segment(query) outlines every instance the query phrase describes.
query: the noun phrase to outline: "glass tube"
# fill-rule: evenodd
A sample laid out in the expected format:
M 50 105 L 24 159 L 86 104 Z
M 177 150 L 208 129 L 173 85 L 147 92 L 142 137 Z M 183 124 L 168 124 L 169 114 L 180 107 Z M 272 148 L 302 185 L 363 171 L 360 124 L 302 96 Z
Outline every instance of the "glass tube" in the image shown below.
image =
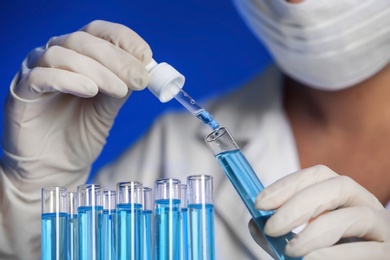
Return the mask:
M 188 210 L 187 189 L 187 185 L 185 184 L 181 184 L 181 220 L 180 218 L 181 226 L 181 237 L 180 242 L 181 240 L 180 252 L 181 256 L 180 258 L 181 260 L 185 260 L 189 259 L 189 236 L 188 232 L 189 228 L 188 215 Z
M 102 213 L 103 208 L 102 204 L 103 192 L 103 188 L 101 185 L 93 184 L 84 184 L 77 187 L 79 208 L 78 207 L 79 253 L 79 260 L 102 260 L 101 253 L 102 248 L 101 245 L 101 235 Z
M 150 260 L 153 258 L 152 251 L 153 253 L 152 234 L 152 222 L 153 202 L 152 189 L 148 187 L 143 187 L 143 199 L 142 222 L 142 255 L 141 259 L 146 260 Z
M 175 99 L 181 104 L 190 112 L 202 122 L 207 125 L 214 130 L 219 128 L 219 124 L 208 111 L 203 108 L 188 94 L 182 89 L 175 95 Z
M 155 260 L 180 260 L 180 209 L 181 187 L 181 183 L 179 179 L 165 178 L 155 180 L 155 255 Z
M 67 195 L 68 211 L 68 249 L 69 260 L 78 260 L 78 227 L 78 217 L 77 213 L 78 203 L 77 192 L 74 192 L 68 191 Z
M 116 192 L 111 190 L 105 190 L 103 193 L 103 203 L 102 226 L 102 259 L 107 260 L 116 260 L 115 239 L 115 228 L 116 206 Z
M 266 222 L 275 211 L 261 211 L 255 208 L 255 201 L 257 196 L 264 188 L 261 182 L 247 160 L 241 152 L 227 128 L 222 127 L 210 133 L 204 140 L 215 156 L 220 166 L 231 182 L 254 219 L 262 233 Z M 297 259 L 288 256 L 284 252 L 286 245 L 293 237 L 295 233 L 289 232 L 288 234 L 278 237 L 271 237 L 264 234 L 269 246 L 271 250 L 266 250 L 274 253 L 273 257 L 276 259 Z
M 67 242 L 67 223 L 68 219 L 67 208 L 67 189 L 64 187 L 46 187 L 41 190 L 41 213 L 42 211 L 41 220 L 41 260 L 54 260 L 67 259 L 68 247 Z
M 117 260 L 136 259 L 140 259 L 141 253 L 141 216 L 143 196 L 143 185 L 139 182 L 121 182 L 117 184 L 117 226 L 116 230 L 117 240 Z
M 187 177 L 188 195 L 189 225 L 190 243 L 190 255 L 189 259 L 194 260 L 198 259 L 209 260 L 215 259 L 214 238 L 214 208 L 212 199 L 213 189 L 213 177 L 206 175 L 195 175 Z

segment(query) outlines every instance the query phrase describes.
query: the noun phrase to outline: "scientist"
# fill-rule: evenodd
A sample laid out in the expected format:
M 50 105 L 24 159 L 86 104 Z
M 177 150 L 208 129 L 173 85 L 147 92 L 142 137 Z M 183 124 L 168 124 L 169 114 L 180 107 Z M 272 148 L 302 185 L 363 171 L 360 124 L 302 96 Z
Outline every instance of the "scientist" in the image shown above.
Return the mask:
M 278 209 L 275 215 L 267 222 L 266 231 L 269 235 L 280 235 L 306 223 L 302 231 L 286 248 L 288 254 L 313 259 L 388 259 L 390 254 L 390 213 L 385 207 L 390 200 L 390 86 L 390 0 L 307 0 L 297 3 L 280 0 L 235 0 L 236 7 L 253 32 L 265 43 L 276 63 L 235 92 L 208 103 L 208 109 L 221 124 L 228 127 L 262 181 L 268 187 L 259 196 L 255 206 L 262 209 Z M 92 164 L 102 150 L 111 127 L 121 107 L 133 90 L 142 90 L 147 86 L 149 78 L 145 66 L 152 59 L 152 52 L 146 42 L 130 29 L 122 25 L 103 21 L 93 21 L 78 31 L 50 39 L 46 46 L 34 49 L 23 62 L 21 69 L 13 80 L 5 106 L 3 145 L 4 153 L 1 163 L 0 259 L 40 259 L 40 187 L 60 184 L 73 189 L 87 180 Z M 214 176 L 215 238 L 217 259 L 266 259 L 271 258 L 254 241 L 262 242 L 255 229 L 249 224 L 250 215 L 202 140 L 209 131 L 190 114 L 168 114 L 160 119 L 146 135 L 114 163 L 102 169 L 93 180 L 111 189 L 117 182 L 137 179 L 150 186 L 157 177 L 168 176 L 183 178 L 191 174 L 209 173 Z M 343 238 L 359 238 L 360 242 L 336 243 Z

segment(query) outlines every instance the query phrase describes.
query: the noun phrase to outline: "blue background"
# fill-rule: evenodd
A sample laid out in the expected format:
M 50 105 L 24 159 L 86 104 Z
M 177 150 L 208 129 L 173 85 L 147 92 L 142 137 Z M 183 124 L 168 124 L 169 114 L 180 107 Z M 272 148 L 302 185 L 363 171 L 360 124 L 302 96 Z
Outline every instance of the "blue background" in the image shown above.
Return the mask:
M 131 28 L 143 37 L 152 48 L 155 60 L 168 62 L 186 76 L 185 90 L 200 103 L 207 98 L 219 95 L 232 90 L 255 75 L 270 62 L 270 58 L 261 44 L 251 33 L 240 18 L 230 0 L 156 0 L 90 1 L 86 0 L 72 1 L 24 1 L 0 1 L 0 22 L 1 26 L 0 59 L 1 64 L 0 81 L 0 102 L 3 103 L 8 90 L 10 81 L 18 70 L 22 61 L 32 48 L 46 44 L 50 37 L 73 32 L 93 20 L 101 19 L 124 24 Z M 110 133 L 106 147 L 94 165 L 93 172 L 103 165 L 113 160 L 148 129 L 159 114 L 175 109 L 182 109 L 176 101 L 161 104 L 149 91 L 135 92 L 121 110 Z

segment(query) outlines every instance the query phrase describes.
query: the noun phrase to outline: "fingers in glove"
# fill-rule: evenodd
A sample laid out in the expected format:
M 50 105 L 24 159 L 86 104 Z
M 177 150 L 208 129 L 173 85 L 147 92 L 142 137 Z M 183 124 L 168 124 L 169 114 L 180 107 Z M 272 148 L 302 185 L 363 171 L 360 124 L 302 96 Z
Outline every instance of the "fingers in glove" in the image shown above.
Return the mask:
M 383 207 L 376 197 L 374 196 L 350 178 L 345 176 L 338 176 L 312 185 L 295 194 L 281 206 L 271 218 L 267 222 L 265 228 L 265 233 L 272 236 L 279 236 L 303 224 L 325 212 L 328 211 L 343 207 L 358 206 L 364 206 L 371 207 L 374 209 L 381 209 Z
M 290 255 L 295 256 L 302 256 L 319 249 L 333 246 L 343 238 L 362 238 L 366 240 L 381 242 L 389 240 L 390 236 L 388 228 L 389 213 L 384 210 L 377 210 L 367 207 L 352 207 L 350 208 L 344 208 L 329 212 L 320 216 L 308 224 L 303 231 L 290 241 L 286 248 L 286 252 Z M 360 244 L 364 242 L 356 242 L 356 243 Z
M 152 56 L 152 52 L 149 46 L 137 33 L 125 26 L 121 24 L 114 23 L 100 20 L 97 20 L 90 23 L 81 29 L 81 30 L 86 32 L 92 35 L 103 39 L 110 42 L 115 45 L 119 47 L 132 55 L 142 62 L 145 66 L 151 62 Z
M 82 97 L 94 97 L 98 92 L 98 87 L 95 82 L 80 74 L 60 69 L 52 68 L 46 68 L 38 67 L 29 71 L 28 74 L 23 77 L 11 91 L 15 94 L 17 98 L 21 98 L 25 100 L 32 100 L 36 99 L 44 93 L 51 92 L 58 92 L 67 93 Z
M 311 167 L 289 175 L 277 181 L 268 187 L 263 190 L 259 195 L 256 200 L 255 205 L 258 209 L 266 210 L 270 210 L 278 208 L 286 201 L 295 194 L 300 191 L 316 183 L 329 179 L 338 175 L 331 170 L 327 167 L 323 165 L 318 165 Z
M 128 89 L 125 83 L 112 72 L 98 62 L 86 56 L 80 54 L 69 49 L 64 48 L 60 46 L 52 46 L 44 51 L 38 59 L 35 59 L 35 63 L 32 67 L 48 67 L 66 70 L 80 74 L 95 82 L 101 92 L 114 97 L 120 98 L 126 96 Z
M 359 260 L 376 259 L 380 260 L 388 258 L 388 253 L 390 250 L 390 245 L 387 243 L 375 242 L 368 241 L 364 242 L 360 242 L 341 244 L 326 248 L 319 249 L 312 252 L 307 255 L 305 255 L 304 260 L 329 259 L 336 259 L 349 260 L 347 259 Z
M 52 46 L 58 45 L 72 50 L 95 60 L 119 77 L 130 89 L 139 90 L 145 88 L 149 80 L 149 75 L 144 64 L 131 54 L 107 41 L 82 31 L 78 31 L 73 33 L 52 38 L 47 45 L 48 49 Z

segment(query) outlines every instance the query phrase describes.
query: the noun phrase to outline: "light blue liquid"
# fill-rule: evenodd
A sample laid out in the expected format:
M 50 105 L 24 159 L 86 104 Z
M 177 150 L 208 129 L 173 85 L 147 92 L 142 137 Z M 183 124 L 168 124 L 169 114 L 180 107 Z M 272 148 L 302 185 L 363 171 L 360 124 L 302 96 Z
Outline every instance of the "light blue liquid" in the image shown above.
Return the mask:
M 221 167 L 235 188 L 262 232 L 264 227 L 265 222 L 275 211 L 261 211 L 256 209 L 254 205 L 257 195 L 265 188 L 262 184 L 248 162 L 239 149 L 220 153 L 216 157 Z M 293 238 L 294 234 L 291 232 L 283 236 L 272 238 L 274 237 L 265 236 L 277 259 L 300 259 L 290 257 L 284 253 L 285 248 L 289 240 Z
M 180 248 L 181 246 L 180 252 L 181 256 L 180 258 L 181 260 L 185 260 L 189 259 L 189 251 L 190 247 L 189 240 L 189 228 L 188 213 L 188 209 L 186 208 L 181 208 L 181 234 L 181 240 L 180 238 L 181 243 Z
M 142 212 L 142 219 L 143 223 L 142 227 L 143 231 L 142 232 L 142 254 L 141 259 L 144 260 L 151 260 L 152 258 L 152 249 L 153 251 L 152 242 L 152 211 L 150 210 L 145 210 L 143 211 Z
M 116 230 L 117 234 L 117 260 L 125 260 L 132 259 L 136 260 L 140 259 L 141 253 L 141 218 L 142 204 L 117 204 L 117 225 Z
M 79 260 L 103 260 L 101 256 L 101 242 L 101 236 L 102 214 L 103 206 L 80 206 L 78 209 L 79 247 Z
M 195 112 L 194 113 L 195 116 L 199 119 L 205 124 L 212 128 L 212 130 L 214 130 L 218 129 L 220 125 L 219 124 L 212 116 L 208 111 L 202 108 L 202 109 Z
M 170 199 L 163 199 L 161 200 L 156 200 L 155 203 L 155 259 L 162 260 L 180 260 L 180 200 L 176 199 L 168 200 Z
M 115 260 L 116 258 L 115 243 L 115 211 L 109 210 L 103 210 L 102 221 L 102 259 L 105 260 Z
M 43 213 L 41 216 L 41 253 L 41 260 L 63 259 L 67 259 L 68 249 L 67 224 L 68 218 L 68 214 L 62 212 L 57 214 L 55 213 Z
M 182 89 L 177 93 L 175 97 L 177 101 L 178 101 L 188 110 L 205 124 L 209 126 L 214 130 L 218 129 L 220 124 L 216 121 L 215 121 L 211 114 L 209 112 L 198 105 L 197 102 Z
M 214 208 L 212 204 L 188 204 L 189 216 L 189 221 L 190 229 L 189 227 L 190 241 L 190 255 L 189 259 L 194 260 L 198 259 L 207 260 L 211 260 L 215 259 L 214 236 Z
M 78 260 L 78 221 L 77 214 L 73 214 L 75 215 L 69 215 L 68 224 L 68 250 L 69 260 Z

